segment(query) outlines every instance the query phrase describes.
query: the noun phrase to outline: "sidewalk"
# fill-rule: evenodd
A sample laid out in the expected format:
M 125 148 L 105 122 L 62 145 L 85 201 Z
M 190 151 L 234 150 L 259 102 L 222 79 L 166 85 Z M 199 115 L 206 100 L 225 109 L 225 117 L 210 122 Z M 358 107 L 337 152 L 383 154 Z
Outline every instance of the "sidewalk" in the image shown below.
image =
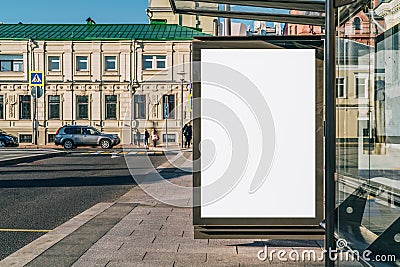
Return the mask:
M 130 266 L 254 266 L 323 266 L 324 262 L 281 262 L 275 258 L 271 261 L 260 261 L 257 257 L 257 253 L 267 245 L 269 250 L 283 250 L 289 252 L 295 248 L 300 254 L 305 250 L 316 250 L 318 257 L 324 243 L 320 241 L 283 241 L 261 240 L 197 240 L 193 239 L 192 209 L 172 207 L 157 201 L 148 195 L 138 186 L 113 203 L 100 203 L 26 246 L 0 262 L 0 266 L 72 266 L 76 267 L 99 266 L 115 267 Z M 173 177 L 168 181 L 183 186 L 190 186 L 193 178 L 186 172 L 175 169 Z M 177 192 L 164 192 L 172 199 L 186 199 L 187 203 L 191 201 L 191 195 Z M 161 174 L 167 169 L 169 174 L 172 167 L 168 162 L 159 167 Z M 183 169 L 192 167 L 184 163 Z M 355 263 L 345 266 L 360 266 Z

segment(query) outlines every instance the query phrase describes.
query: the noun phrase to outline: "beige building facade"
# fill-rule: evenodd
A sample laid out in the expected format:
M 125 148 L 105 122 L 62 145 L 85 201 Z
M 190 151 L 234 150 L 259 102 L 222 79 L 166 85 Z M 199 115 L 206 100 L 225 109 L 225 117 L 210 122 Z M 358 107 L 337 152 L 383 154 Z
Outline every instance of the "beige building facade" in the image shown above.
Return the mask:
M 0 39 L 0 129 L 18 136 L 21 143 L 31 143 L 35 140 L 33 121 L 35 110 L 35 99 L 31 94 L 32 88 L 28 84 L 30 70 L 44 71 L 45 83 L 42 96 L 37 99 L 37 144 L 42 145 L 52 144 L 58 127 L 69 124 L 90 125 L 109 133 L 119 134 L 123 144 L 136 143 L 138 138 L 142 140 L 145 128 L 157 130 L 160 138 L 159 143 L 169 142 L 177 144 L 181 142 L 181 124 L 190 120 L 190 106 L 188 100 L 190 92 L 191 76 L 190 63 L 192 52 L 192 40 L 186 40 L 31 40 Z M 165 119 L 165 107 L 167 107 L 169 116 Z M 184 102 L 183 108 L 179 105 Z M 166 130 L 165 121 L 168 125 Z

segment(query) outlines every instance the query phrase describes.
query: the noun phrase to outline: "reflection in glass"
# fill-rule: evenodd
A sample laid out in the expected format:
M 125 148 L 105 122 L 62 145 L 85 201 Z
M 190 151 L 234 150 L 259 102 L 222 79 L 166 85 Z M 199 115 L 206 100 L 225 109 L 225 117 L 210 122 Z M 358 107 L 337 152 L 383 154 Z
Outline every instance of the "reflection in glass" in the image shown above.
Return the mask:
M 352 249 L 356 249 L 362 251 L 368 248 L 378 253 L 380 249 L 390 252 L 395 249 L 393 253 L 399 256 L 400 250 L 397 249 L 393 232 L 394 227 L 400 229 L 398 224 L 400 216 L 400 112 L 399 44 L 398 26 L 387 28 L 388 18 L 384 16 L 380 17 L 376 14 L 383 6 L 393 1 L 389 0 L 381 3 L 371 1 L 370 6 L 374 8 L 367 13 L 361 11 L 349 18 L 338 30 L 337 45 L 337 165 L 337 233 L 340 238 L 346 239 Z M 343 9 L 339 9 L 339 18 Z M 347 212 L 351 208 L 352 212 Z

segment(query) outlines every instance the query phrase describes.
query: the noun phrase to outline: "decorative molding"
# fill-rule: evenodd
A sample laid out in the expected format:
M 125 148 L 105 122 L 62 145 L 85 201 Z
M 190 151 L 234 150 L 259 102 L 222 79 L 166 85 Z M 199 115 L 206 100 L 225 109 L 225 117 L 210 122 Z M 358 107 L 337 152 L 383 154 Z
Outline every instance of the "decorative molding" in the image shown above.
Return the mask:
M 16 95 L 9 95 L 8 99 L 9 109 L 9 117 L 11 118 L 15 118 L 15 105 L 17 104 Z

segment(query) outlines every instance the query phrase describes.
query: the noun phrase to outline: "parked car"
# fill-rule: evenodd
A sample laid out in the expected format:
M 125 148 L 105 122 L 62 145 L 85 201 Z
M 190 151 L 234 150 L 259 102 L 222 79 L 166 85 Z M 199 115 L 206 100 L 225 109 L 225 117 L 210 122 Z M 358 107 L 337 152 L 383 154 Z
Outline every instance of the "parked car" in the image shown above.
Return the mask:
M 116 145 L 120 144 L 120 139 L 117 135 L 111 134 L 106 134 L 102 133 L 94 127 L 89 126 L 69 125 L 65 125 L 57 130 L 55 140 L 55 145 L 62 145 L 66 149 L 70 149 L 75 148 L 79 146 L 100 146 L 104 149 L 109 149 Z
M 5 132 L 0 129 L 0 148 L 6 147 L 8 146 L 12 147 L 16 147 L 20 145 L 19 144 L 18 138 L 12 135 Z

